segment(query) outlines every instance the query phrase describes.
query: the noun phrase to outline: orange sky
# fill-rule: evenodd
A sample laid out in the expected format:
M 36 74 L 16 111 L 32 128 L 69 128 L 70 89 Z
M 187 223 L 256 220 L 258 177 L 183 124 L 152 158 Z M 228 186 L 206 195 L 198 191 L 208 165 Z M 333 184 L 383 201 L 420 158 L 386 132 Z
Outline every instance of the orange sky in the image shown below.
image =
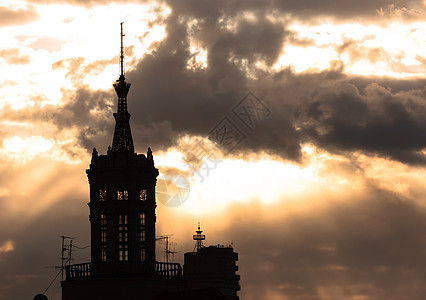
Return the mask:
M 28 299 L 46 289 L 57 271 L 45 267 L 59 264 L 60 235 L 74 236 L 77 247 L 89 246 L 88 185 L 85 173 L 93 146 L 103 154 L 112 140 L 116 97 L 111 86 L 118 76 L 119 23 L 125 21 L 126 78 L 132 85 L 128 98 L 135 150 L 143 154 L 151 146 L 162 183 L 169 184 L 159 189 L 157 234 L 172 234 L 177 245 L 175 261 L 182 262 L 183 253 L 193 249 L 192 235 L 199 221 L 207 236 L 206 244 L 233 244 L 240 257 L 241 299 L 422 299 L 425 295 L 424 283 L 426 239 L 426 203 L 424 181 L 426 157 L 426 45 L 426 2 L 421 0 L 301 1 L 194 1 L 190 0 L 134 1 L 27 0 L 23 1 L 2 1 L 0 7 L 0 91 L 1 121 L 0 138 L 0 299 Z M 225 122 L 239 134 L 238 146 L 231 147 L 208 140 Z M 248 120 L 241 113 L 248 94 L 254 96 L 257 112 Z M 55 283 L 45 294 L 51 299 L 60 299 L 59 282 Z M 89 260 L 89 251 L 81 250 L 76 252 L 75 263 Z M 168 195 L 177 193 L 184 186 L 186 194 L 169 204 Z M 159 248 L 157 259 L 164 259 Z

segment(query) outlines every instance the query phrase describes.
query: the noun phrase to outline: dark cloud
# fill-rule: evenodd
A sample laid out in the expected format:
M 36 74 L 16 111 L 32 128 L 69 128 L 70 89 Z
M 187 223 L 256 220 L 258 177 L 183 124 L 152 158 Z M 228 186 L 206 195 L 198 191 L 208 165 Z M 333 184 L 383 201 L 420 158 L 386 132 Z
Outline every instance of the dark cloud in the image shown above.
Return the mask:
M 421 16 L 422 11 L 418 9 L 422 6 L 415 5 L 414 8 L 400 7 L 393 5 L 395 4 L 391 4 L 386 7 L 380 7 L 382 8 L 376 10 L 378 15 L 382 17 L 386 16 L 389 17 L 401 17 L 407 19 L 415 19 Z
M 6 26 L 17 25 L 27 23 L 35 20 L 38 19 L 39 15 L 38 14 L 33 6 L 28 6 L 24 8 L 15 10 L 9 9 L 10 8 L 0 6 L 0 26 Z
M 128 79 L 133 85 L 129 94 L 129 108 L 134 116 L 132 120 L 136 125 L 135 140 L 140 141 L 139 136 L 147 136 L 143 132 L 144 128 L 155 126 L 155 124 L 170 124 L 159 131 L 165 136 L 176 136 L 180 134 L 207 135 L 218 123 L 224 117 L 232 113 L 232 109 L 249 90 L 250 74 L 257 75 L 263 73 L 254 66 L 259 62 L 266 65 L 272 65 L 279 56 L 287 33 L 282 25 L 273 23 L 265 18 L 260 18 L 252 22 L 242 22 L 232 31 L 205 21 L 190 30 L 176 18 L 171 17 L 167 22 L 168 35 L 153 53 L 144 57 L 136 69 L 127 74 Z M 266 143 L 276 139 L 279 135 L 286 133 L 287 139 L 279 147 L 292 149 L 282 152 L 284 156 L 288 154 L 294 159 L 298 156 L 298 147 L 293 141 L 296 134 L 290 120 L 286 120 L 282 125 L 270 132 L 271 128 L 259 127 L 258 137 L 262 137 Z M 192 69 L 187 66 L 192 57 L 189 48 L 189 38 L 194 34 L 200 37 L 199 41 L 207 48 L 207 61 L 208 67 L 204 69 Z M 170 139 L 157 146 L 163 147 L 171 145 L 174 141 Z M 252 146 L 265 144 L 253 139 Z M 279 119 L 279 114 L 273 115 L 273 119 Z M 163 132 L 170 129 L 169 133 Z
M 364 89 L 359 89 L 355 84 L 341 82 L 332 87 L 322 88 L 308 98 L 304 98 L 300 106 L 300 122 L 304 137 L 330 151 L 363 151 L 387 157 L 404 162 L 415 164 L 424 164 L 426 160 L 421 150 L 426 146 L 425 132 L 426 128 L 425 116 L 426 112 L 425 99 L 426 93 L 424 89 L 402 91 L 393 93 L 390 89 L 387 89 L 373 82 Z
M 164 149 L 176 143 L 177 138 L 186 134 L 207 136 L 224 117 L 229 118 L 245 137 L 232 154 L 263 151 L 276 154 L 286 159 L 301 160 L 301 143 L 310 142 L 328 151 L 349 155 L 355 151 L 363 152 L 370 155 L 377 155 L 412 164 L 424 164 L 426 160 L 421 151 L 426 145 L 424 134 L 426 128 L 424 80 L 402 80 L 382 78 L 344 76 L 342 63 L 336 63 L 334 70 L 310 74 L 294 74 L 291 70 L 267 71 L 258 64 L 268 67 L 276 61 L 287 38 L 294 36 L 282 26 L 260 15 L 252 20 L 241 20 L 231 29 L 221 25 L 215 14 L 213 19 L 206 18 L 195 24 L 175 12 L 165 20 L 167 37 L 156 45 L 150 54 L 144 56 L 135 69 L 126 74 L 128 81 L 132 83 L 128 99 L 131 122 L 136 149 L 145 149 L 148 145 L 156 149 Z M 105 92 L 90 91 L 86 88 L 81 88 L 75 93 L 68 93 L 64 98 L 64 104 L 59 110 L 48 112 L 49 117 L 61 128 L 74 127 L 79 129 L 79 143 L 90 151 L 94 146 L 107 148 L 102 141 L 112 133 L 113 119 L 111 115 L 114 109 L 112 90 Z M 233 113 L 233 109 L 250 89 L 271 113 L 261 120 L 255 120 L 255 126 L 247 127 L 243 120 Z M 113 61 L 109 59 L 84 66 L 84 58 L 75 58 L 56 62 L 53 68 L 66 68 L 74 84 L 80 85 L 88 72 L 97 72 Z M 190 63 L 194 57 L 189 48 L 194 40 L 207 51 L 207 68 L 191 68 Z M 350 51 L 355 59 L 361 50 L 354 41 L 347 40 L 338 51 Z M 206 14 L 201 9 L 193 14 Z M 374 61 L 375 53 L 369 58 Z
M 330 151 L 345 152 L 361 151 L 411 163 L 424 163 L 425 159 L 420 151 L 425 147 L 424 133 L 426 128 L 424 80 L 396 80 L 376 78 L 350 77 L 341 73 L 341 64 L 336 70 L 313 74 L 293 74 L 289 69 L 277 73 L 259 70 L 258 62 L 269 65 L 276 61 L 286 38 L 292 36 L 285 28 L 259 16 L 253 21 L 242 21 L 230 30 L 210 20 L 217 21 L 219 15 L 211 14 L 196 25 L 189 28 L 183 20 L 172 15 L 167 21 L 168 36 L 151 55 L 146 55 L 134 71 L 128 73 L 128 80 L 133 83 L 129 96 L 129 107 L 134 116 L 133 121 L 137 128 L 134 132 L 136 143 L 140 140 L 138 136 L 148 138 L 143 129 L 161 124 L 161 136 L 169 137 L 184 134 L 206 135 L 224 116 L 233 117 L 232 109 L 249 90 L 259 97 L 272 113 L 269 117 L 258 122 L 251 132 L 236 119 L 235 124 L 248 136 L 240 146 L 239 151 L 265 151 L 296 160 L 300 159 L 300 143 L 312 142 Z M 194 70 L 187 67 L 191 57 L 189 50 L 189 38 L 194 38 L 208 51 L 207 68 Z M 342 45 L 341 51 L 346 51 L 349 47 L 354 59 L 362 51 L 369 51 L 368 59 L 374 61 L 383 49 L 363 49 Z M 171 138 L 155 146 L 166 147 L 174 142 Z M 194 16 L 206 13 L 194 4 Z
M 150 0 L 30 0 L 27 2 L 30 2 L 36 4 L 68 4 L 75 5 L 88 6 L 103 5 L 107 5 L 113 3 L 119 3 L 123 4 L 132 3 L 143 3 L 150 2 Z
M 396 7 L 402 10 L 408 6 L 424 7 L 422 1 L 396 0 L 398 1 L 381 0 L 367 1 L 369 0 L 353 1 L 349 0 L 337 1 L 332 0 L 318 1 L 307 1 L 288 0 L 284 1 L 276 1 L 275 5 L 284 12 L 289 12 L 293 13 L 297 16 L 307 17 L 315 15 L 334 16 L 339 19 L 341 18 L 356 17 L 372 17 L 377 16 L 378 12 L 376 11 L 382 8 L 387 9 L 390 7 Z
M 286 15 L 290 15 L 295 18 L 316 22 L 312 17 L 323 16 L 333 17 L 337 19 L 358 18 L 371 18 L 400 16 L 408 18 L 418 18 L 425 7 L 421 0 L 375 0 L 371 1 L 363 0 L 357 1 L 343 0 L 339 1 L 331 0 L 319 1 L 311 0 L 307 1 L 287 0 L 235 0 L 231 1 L 219 0 L 212 2 L 208 1 L 184 0 L 162 0 L 156 2 L 165 3 L 172 8 L 174 14 L 179 16 L 207 20 L 213 20 L 233 18 L 240 13 L 249 11 L 257 15 L 268 13 L 275 13 L 279 12 L 282 16 Z M 41 4 L 68 4 L 89 6 L 102 5 L 113 3 L 148 3 L 153 2 L 148 0 L 37 0 L 31 0 L 30 3 Z
M 166 39 L 155 54 L 146 57 L 142 60 L 137 70 L 128 74 L 128 78 L 133 84 L 129 98 L 129 106 L 134 116 L 133 121 L 136 125 L 135 140 L 140 141 L 139 136 L 148 137 L 143 133 L 144 127 L 151 128 L 157 124 L 169 124 L 160 130 L 162 136 L 169 137 L 175 134 L 185 134 L 206 135 L 225 116 L 233 116 L 232 109 L 250 88 L 268 106 L 272 113 L 269 117 L 257 123 L 254 132 L 250 132 L 240 123 L 236 123 L 248 137 L 240 147 L 238 151 L 256 151 L 263 150 L 296 160 L 300 157 L 300 142 L 312 142 L 327 150 L 341 153 L 359 151 L 382 156 L 409 163 L 424 163 L 425 159 L 420 151 L 426 146 L 423 132 L 426 130 L 424 80 L 391 80 L 368 78 L 354 78 L 344 75 L 338 71 L 328 71 L 317 74 L 294 74 L 288 70 L 264 75 L 256 80 L 248 79 L 246 70 L 236 63 L 228 59 L 236 53 L 233 43 L 222 47 L 222 40 L 220 35 L 216 43 L 211 43 L 208 60 L 208 67 L 203 70 L 191 70 L 186 67 L 189 56 L 185 42 L 185 30 L 180 28 L 181 40 L 173 35 L 174 43 Z M 167 147 L 174 141 L 170 139 L 163 141 L 160 147 Z M 180 49 L 172 54 L 168 53 L 169 49 Z M 237 43 L 236 49 L 242 45 Z M 245 57 L 243 53 L 237 57 Z
M 112 127 L 113 121 L 110 113 L 112 110 L 111 94 L 106 92 L 93 92 L 87 89 L 83 88 L 69 95 L 69 99 L 73 99 L 58 110 L 52 109 L 51 116 L 51 120 L 57 125 L 59 129 L 73 127 L 78 128 L 78 141 L 81 146 L 89 150 L 96 146 L 100 141 L 105 142 L 105 138 L 113 132 Z
M 336 63 L 333 70 L 310 74 L 294 74 L 291 70 L 273 71 L 268 69 L 278 58 L 287 40 L 294 36 L 282 24 L 273 22 L 263 15 L 237 21 L 231 29 L 219 22 L 219 14 L 209 14 L 200 7 L 193 12 L 194 16 L 208 15 L 195 23 L 174 11 L 165 21 L 167 36 L 153 48 L 151 53 L 144 56 L 135 69 L 125 74 L 132 85 L 128 98 L 131 123 L 136 149 L 164 149 L 175 144 L 179 137 L 187 134 L 206 136 L 227 116 L 245 138 L 232 154 L 263 151 L 296 161 L 301 159 L 301 143 L 309 142 L 329 151 L 346 155 L 357 151 L 413 164 L 424 164 L 426 160 L 421 151 L 426 147 L 424 135 L 426 129 L 425 80 L 401 80 L 381 78 L 344 76 L 342 63 Z M 97 73 L 113 62 L 115 58 L 85 64 L 84 58 L 72 58 L 53 63 L 53 68 L 65 68 L 73 84 L 81 87 L 75 92 L 66 92 L 60 109 L 50 106 L 17 114 L 16 118 L 42 119 L 54 121 L 59 130 L 72 127 L 78 129 L 78 142 L 89 151 L 96 145 L 101 152 L 106 150 L 105 141 L 111 139 L 113 124 L 112 113 L 115 109 L 115 97 L 112 90 L 107 92 L 91 91 L 83 85 L 84 75 Z M 236 113 L 235 107 L 248 91 L 252 91 L 270 112 L 267 117 L 255 120 L 251 128 Z M 190 50 L 193 42 L 207 50 L 207 68 L 191 68 L 190 63 L 194 57 Z M 343 53 L 349 51 L 355 60 L 361 49 L 355 41 L 347 40 L 338 50 Z M 13 114 L 4 114 L 5 118 L 13 118 Z M 376 54 L 371 54 L 370 60 L 374 61 Z M 258 2 L 246 2 L 252 6 Z M 191 9 L 185 6 L 178 9 Z
M 317 20 L 311 18 L 314 16 L 330 16 L 339 19 L 346 19 L 349 17 L 367 17 L 372 18 L 380 16 L 409 15 L 410 17 L 418 15 L 416 8 L 423 9 L 425 4 L 420 0 L 399 0 L 395 1 L 383 0 L 378 0 L 370 1 L 366 0 L 358 1 L 345 0 L 339 1 L 332 0 L 320 1 L 308 1 L 286 0 L 281 1 L 273 0 L 254 0 L 248 1 L 244 0 L 226 1 L 216 1 L 213 3 L 206 1 L 182 0 L 174 1 L 166 1 L 173 9 L 178 14 L 202 19 L 217 18 L 225 16 L 233 17 L 241 12 L 250 11 L 256 14 L 261 14 L 267 12 L 275 12 L 279 11 L 282 15 L 289 14 L 295 18 L 299 18 L 316 22 Z

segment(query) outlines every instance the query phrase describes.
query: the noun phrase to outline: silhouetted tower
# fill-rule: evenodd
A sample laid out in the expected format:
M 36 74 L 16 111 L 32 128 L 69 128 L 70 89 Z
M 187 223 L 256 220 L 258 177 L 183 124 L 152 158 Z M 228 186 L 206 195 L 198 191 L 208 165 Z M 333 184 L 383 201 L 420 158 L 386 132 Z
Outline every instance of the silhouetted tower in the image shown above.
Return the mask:
M 196 242 L 193 252 L 188 252 L 184 254 L 184 279 L 187 290 L 200 290 L 208 288 L 214 288 L 230 300 L 239 300 L 237 293 L 240 289 L 239 281 L 240 277 L 237 273 L 239 267 L 235 264 L 238 260 L 238 254 L 234 252 L 232 246 L 214 245 L 206 247 L 202 245 L 202 241 L 205 240 L 205 236 L 200 229 L 200 225 L 198 225 L 198 229 L 193 237 Z M 223 299 L 221 298 L 208 298 L 211 299 Z
M 198 230 L 195 232 L 198 234 L 194 235 L 193 236 L 193 240 L 197 241 L 195 243 L 195 244 L 193 252 L 200 250 L 202 247 L 203 249 L 203 242 L 201 241 L 205 240 L 205 235 L 202 234 L 203 231 L 200 228 L 200 223 L 198 223 Z
M 184 253 L 184 275 L 180 264 L 167 262 L 156 262 L 155 247 L 156 200 L 155 196 L 156 180 L 159 173 L 154 164 L 152 152 L 149 147 L 146 155 L 135 153 L 129 122 L 130 116 L 127 110 L 127 96 L 130 86 L 125 80 L 123 38 L 123 23 L 121 23 L 120 75 L 114 86 L 118 99 L 117 111 L 114 116 L 116 122 L 112 147 L 108 147 L 107 155 L 100 155 L 94 147 L 90 167 L 86 170 L 90 187 L 89 215 L 91 230 L 91 262 L 65 265 L 65 279 L 61 281 L 63 300 L 128 300 L 143 299 L 147 300 L 162 299 L 201 299 L 200 295 L 207 299 L 221 299 L 225 296 L 229 299 L 238 300 L 239 281 L 240 276 L 236 274 L 238 257 L 231 246 L 202 246 L 205 239 L 199 223 L 197 233 L 192 237 L 196 242 L 193 252 Z M 169 247 L 168 236 L 162 236 L 166 241 L 166 255 L 175 253 Z
M 127 110 L 127 96 L 130 86 L 125 80 L 124 68 L 123 29 L 123 23 L 121 23 L 120 75 L 114 86 L 118 99 L 117 112 L 113 114 L 116 121 L 112 147 L 109 147 L 106 155 L 99 155 L 94 148 L 90 167 L 86 172 L 88 176 L 90 187 L 90 198 L 91 246 L 91 276 L 108 276 L 125 275 L 150 276 L 155 273 L 155 224 L 156 220 L 155 211 L 156 205 L 155 194 L 156 178 L 159 174 L 154 165 L 151 149 L 148 148 L 147 156 L 135 153 L 129 122 L 130 116 Z
M 121 31 L 120 35 L 121 39 L 120 64 L 120 75 L 118 80 L 113 85 L 118 97 L 117 113 L 114 113 L 114 117 L 116 121 L 112 147 L 112 151 L 117 151 L 122 149 L 134 152 L 133 140 L 132 137 L 129 123 L 130 115 L 127 110 L 127 95 L 129 91 L 131 83 L 126 83 L 124 73 L 124 58 L 123 37 L 125 36 L 123 33 L 123 23 L 124 22 L 120 23 L 121 27 Z

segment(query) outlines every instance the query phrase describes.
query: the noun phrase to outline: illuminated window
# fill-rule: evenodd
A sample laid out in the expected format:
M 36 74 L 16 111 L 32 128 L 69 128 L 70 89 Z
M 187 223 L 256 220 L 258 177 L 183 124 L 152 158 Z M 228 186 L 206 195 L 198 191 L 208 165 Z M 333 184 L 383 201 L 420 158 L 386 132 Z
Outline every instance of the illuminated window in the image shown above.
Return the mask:
M 101 233 L 101 241 L 102 243 L 106 243 L 107 241 L 107 232 L 102 230 Z
M 145 230 L 141 230 L 140 233 L 140 242 L 145 242 Z
M 140 213 L 140 217 L 139 234 L 139 243 L 140 251 L 139 255 L 140 261 L 145 261 L 146 257 L 145 259 L 146 252 L 145 254 L 145 250 L 146 233 L 145 228 L 146 217 L 145 212 L 141 212 L 143 213 Z
M 127 261 L 128 259 L 128 219 L 127 215 L 119 215 L 118 218 L 118 247 L 119 261 Z
M 146 259 L 146 254 L 145 247 L 141 245 L 140 250 L 140 261 L 145 261 Z
M 145 189 L 141 190 L 140 189 L 140 193 L 139 197 L 141 201 L 146 201 L 147 199 L 147 190 Z
M 119 215 L 119 224 L 122 225 L 127 225 L 127 215 Z
M 119 242 L 128 242 L 128 233 L 126 231 L 123 231 L 119 232 Z
M 106 214 L 101 214 L 100 217 L 100 229 L 101 249 L 101 261 L 106 261 L 107 253 L 107 247 L 106 243 L 107 241 L 107 219 Z
M 105 214 L 101 214 L 101 225 L 105 225 L 106 226 L 107 225 L 107 221 L 106 216 Z
M 117 200 L 121 201 L 122 200 L 128 200 L 128 191 L 126 190 L 119 190 L 121 191 L 117 191 Z
M 119 261 L 128 261 L 128 245 L 119 245 Z
M 107 199 L 107 191 L 104 189 L 99 189 L 98 194 L 98 200 L 101 201 L 106 201 Z
M 107 250 L 106 245 L 102 245 L 101 250 L 101 258 L 102 262 L 105 262 L 107 257 Z

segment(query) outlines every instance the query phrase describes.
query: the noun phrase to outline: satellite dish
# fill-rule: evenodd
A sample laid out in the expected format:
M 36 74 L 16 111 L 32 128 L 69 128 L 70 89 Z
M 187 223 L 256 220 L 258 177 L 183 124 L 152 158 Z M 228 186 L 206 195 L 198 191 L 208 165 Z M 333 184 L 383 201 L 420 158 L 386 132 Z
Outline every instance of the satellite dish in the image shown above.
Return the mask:
M 43 294 L 38 294 L 32 299 L 35 300 L 48 300 L 47 296 L 46 296 Z

